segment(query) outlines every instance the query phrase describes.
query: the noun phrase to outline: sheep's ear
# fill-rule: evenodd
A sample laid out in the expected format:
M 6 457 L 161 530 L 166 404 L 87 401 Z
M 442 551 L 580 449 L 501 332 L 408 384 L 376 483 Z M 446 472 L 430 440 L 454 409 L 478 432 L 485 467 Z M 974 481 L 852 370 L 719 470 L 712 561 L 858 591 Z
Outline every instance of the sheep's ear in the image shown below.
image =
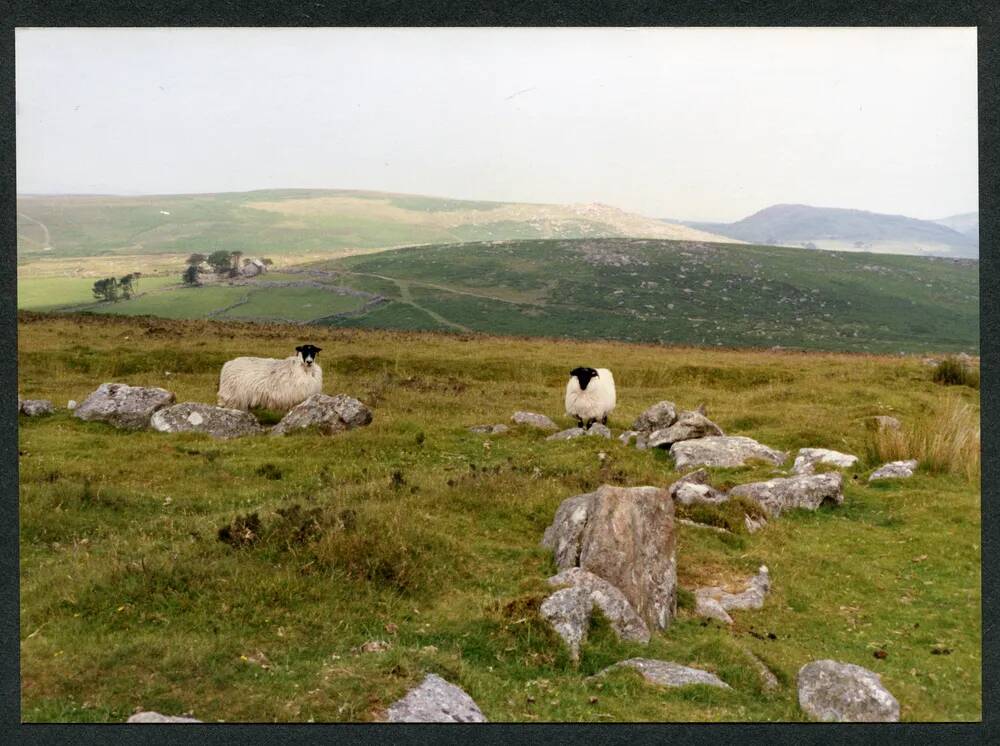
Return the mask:
M 298 346 L 294 349 L 296 349 L 296 351 L 301 353 L 303 349 L 303 346 Z
M 317 353 L 323 350 L 321 349 L 323 348 L 314 347 L 314 351 Z

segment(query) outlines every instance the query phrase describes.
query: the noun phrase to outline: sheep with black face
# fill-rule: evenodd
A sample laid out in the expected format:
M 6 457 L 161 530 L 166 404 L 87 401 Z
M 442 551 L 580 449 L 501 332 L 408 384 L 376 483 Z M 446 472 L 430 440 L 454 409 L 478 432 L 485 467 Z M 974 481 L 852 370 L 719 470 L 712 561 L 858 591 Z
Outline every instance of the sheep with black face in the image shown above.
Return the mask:
M 315 360 L 321 349 L 310 344 L 297 346 L 295 355 L 282 359 L 250 357 L 240 357 L 226 362 L 221 369 L 217 406 L 246 410 L 256 407 L 286 412 L 313 394 L 322 393 L 322 370 Z
M 566 386 L 565 405 L 567 415 L 574 417 L 581 427 L 588 428 L 597 420 L 606 425 L 608 415 L 614 410 L 616 403 L 616 393 L 614 379 L 610 370 L 604 368 L 576 367 L 570 373 L 570 378 Z

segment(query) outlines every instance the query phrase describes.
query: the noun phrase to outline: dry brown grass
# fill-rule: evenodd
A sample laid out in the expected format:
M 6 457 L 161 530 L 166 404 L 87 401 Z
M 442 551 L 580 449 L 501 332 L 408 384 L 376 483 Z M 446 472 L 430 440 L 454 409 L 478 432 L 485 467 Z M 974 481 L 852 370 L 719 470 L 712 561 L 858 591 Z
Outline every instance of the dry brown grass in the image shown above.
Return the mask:
M 957 396 L 947 396 L 934 408 L 922 417 L 898 429 L 882 428 L 874 432 L 871 445 L 872 455 L 883 461 L 915 459 L 932 472 L 945 473 L 961 476 L 974 483 L 979 481 L 981 466 L 980 423 L 978 407 L 974 407 Z

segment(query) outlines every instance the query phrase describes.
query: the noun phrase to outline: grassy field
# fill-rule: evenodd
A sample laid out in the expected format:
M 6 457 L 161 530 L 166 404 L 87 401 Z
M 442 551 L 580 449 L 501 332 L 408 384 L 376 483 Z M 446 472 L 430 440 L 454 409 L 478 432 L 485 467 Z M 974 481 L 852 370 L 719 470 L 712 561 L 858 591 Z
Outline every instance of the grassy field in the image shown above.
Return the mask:
M 45 277 L 44 278 L 18 279 L 17 288 L 19 308 L 38 311 L 51 310 L 62 307 L 92 304 L 96 302 L 92 293 L 95 277 Z M 179 277 L 169 276 L 144 276 L 136 282 L 136 292 L 143 293 L 179 284 Z
M 354 273 L 343 280 L 365 290 L 376 287 L 403 309 L 378 308 L 379 318 L 338 320 L 337 325 L 394 326 L 408 306 L 438 329 L 442 318 L 480 332 L 725 346 L 788 347 L 876 352 L 978 351 L 979 299 L 978 263 L 898 256 L 816 251 L 789 248 L 625 239 L 523 241 L 418 247 L 325 262 L 314 266 Z M 414 320 L 406 318 L 404 328 L 414 328 Z
M 865 476 L 881 461 L 864 417 L 891 413 L 916 431 L 933 430 L 941 413 L 969 412 L 964 425 L 978 427 L 978 390 L 932 383 L 930 369 L 911 359 L 835 354 L 737 351 L 532 339 L 117 317 L 22 315 L 19 320 L 19 394 L 78 402 L 104 380 L 168 387 L 181 400 L 213 402 L 221 363 L 240 354 L 283 356 L 303 341 L 320 345 L 326 392 L 355 395 L 374 409 L 371 426 L 330 438 L 311 433 L 223 442 L 192 434 L 128 433 L 58 414 L 19 422 L 22 718 L 28 721 L 123 721 L 138 707 L 214 721 L 369 721 L 431 670 L 465 688 L 491 721 L 798 721 L 795 672 L 810 659 L 833 658 L 874 669 L 897 698 L 906 721 L 978 720 L 981 716 L 980 497 L 977 474 L 938 460 L 909 480 L 869 487 Z M 774 583 L 763 610 L 735 612 L 733 628 L 695 618 L 683 591 L 678 619 L 647 646 L 618 642 L 598 618 L 576 667 L 537 615 L 554 562 L 537 544 L 561 500 L 604 484 L 665 486 L 676 478 L 669 456 L 592 438 L 553 443 L 526 429 L 489 437 L 467 433 L 467 425 L 506 421 L 516 408 L 545 412 L 562 424 L 562 394 L 568 369 L 581 364 L 612 367 L 618 383 L 619 407 L 609 422 L 616 434 L 647 406 L 665 397 L 689 409 L 702 402 L 720 427 L 782 449 L 823 445 L 859 455 L 856 481 L 847 475 L 843 507 L 787 514 L 752 536 L 735 523 L 733 536 L 679 525 L 678 566 L 680 588 L 739 581 L 766 563 Z M 586 676 L 631 655 L 660 658 L 715 671 L 733 690 L 655 688 L 626 670 L 595 682 Z M 248 514 L 257 514 L 259 542 L 237 547 L 218 539 L 219 529 Z M 713 470 L 713 484 L 726 486 L 768 476 L 769 468 Z M 779 689 L 765 692 L 745 652 L 754 652 L 776 673 Z M 359 653 L 359 645 L 378 638 L 391 644 L 385 653 Z

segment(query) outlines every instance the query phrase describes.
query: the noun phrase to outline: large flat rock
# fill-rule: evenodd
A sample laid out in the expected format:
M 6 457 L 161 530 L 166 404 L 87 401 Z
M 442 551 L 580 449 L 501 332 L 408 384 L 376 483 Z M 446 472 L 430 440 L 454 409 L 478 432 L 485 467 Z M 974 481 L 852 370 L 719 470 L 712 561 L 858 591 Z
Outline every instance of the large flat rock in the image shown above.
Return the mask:
M 487 722 L 485 717 L 473 699 L 460 688 L 446 681 L 436 674 L 428 673 L 420 684 L 388 708 L 387 717 L 388 722 L 401 723 L 478 723 Z
M 619 662 L 599 672 L 598 676 L 605 674 L 610 671 L 626 667 L 636 670 L 650 683 L 668 687 L 681 687 L 693 685 L 704 685 L 727 689 L 731 688 L 716 675 L 704 670 L 681 665 L 673 662 L 660 660 L 641 658 L 633 658 Z
M 288 412 L 279 423 L 271 429 L 270 435 L 279 436 L 297 430 L 316 426 L 323 435 L 331 435 L 370 424 L 372 420 L 372 411 L 356 398 L 341 394 L 334 396 L 323 394 L 313 394 Z
M 153 429 L 162 432 L 197 432 L 207 434 L 216 438 L 225 439 L 261 433 L 263 429 L 251 413 L 241 410 L 224 408 L 197 402 L 185 402 L 158 410 L 151 417 L 150 424 Z
M 882 685 L 880 675 L 860 666 L 826 659 L 814 661 L 803 666 L 798 673 L 797 682 L 799 704 L 805 712 L 816 720 L 838 722 L 894 722 L 899 720 L 900 710 L 898 700 Z
M 724 467 L 736 467 L 745 465 L 750 459 L 760 459 L 780 466 L 786 459 L 788 454 L 770 448 L 750 438 L 743 436 L 708 436 L 700 438 L 679 441 L 673 444 L 669 450 L 675 459 L 675 465 L 678 470 L 699 466 Z
M 84 421 L 102 421 L 123 429 L 144 429 L 149 426 L 152 415 L 157 411 L 174 403 L 176 398 L 173 393 L 159 387 L 135 387 L 120 383 L 103 383 L 74 409 L 74 416 Z
M 730 497 L 742 496 L 755 501 L 771 516 L 776 516 L 789 509 L 801 508 L 809 510 L 817 510 L 823 503 L 839 505 L 843 502 L 843 475 L 837 471 L 815 475 L 801 475 L 792 477 L 775 479 L 736 486 L 729 491 Z

